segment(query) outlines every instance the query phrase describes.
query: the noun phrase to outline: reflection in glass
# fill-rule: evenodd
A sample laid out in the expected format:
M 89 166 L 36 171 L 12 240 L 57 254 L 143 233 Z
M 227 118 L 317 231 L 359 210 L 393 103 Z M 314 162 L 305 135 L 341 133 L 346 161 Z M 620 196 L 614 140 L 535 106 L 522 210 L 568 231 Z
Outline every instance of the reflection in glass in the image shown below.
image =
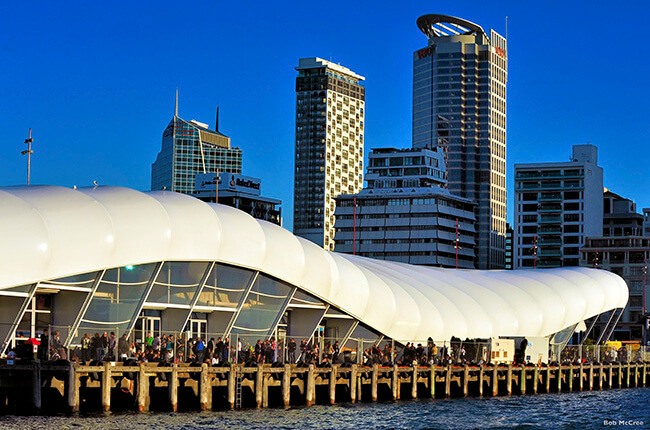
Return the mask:
M 97 276 L 98 272 L 91 272 L 50 280 L 44 282 L 52 285 L 57 285 L 75 287 L 86 288 L 90 289 Z
M 251 280 L 254 272 L 248 270 L 220 264 L 217 264 L 213 269 L 198 299 L 196 306 L 203 306 L 236 308 L 240 301 L 241 297 Z
M 99 331 L 104 331 L 110 329 L 123 329 L 127 328 L 146 289 L 156 264 L 152 263 L 140 265 L 121 267 L 107 270 L 94 295 L 80 325 L 87 328 L 95 328 Z
M 197 288 L 210 263 L 200 262 L 165 262 L 146 302 L 164 303 L 186 305 L 190 305 L 196 293 Z
M 282 309 L 287 297 L 292 290 L 292 286 L 260 274 L 255 282 L 250 292 L 245 301 L 232 329 L 232 334 L 247 334 L 264 336 L 271 328 Z

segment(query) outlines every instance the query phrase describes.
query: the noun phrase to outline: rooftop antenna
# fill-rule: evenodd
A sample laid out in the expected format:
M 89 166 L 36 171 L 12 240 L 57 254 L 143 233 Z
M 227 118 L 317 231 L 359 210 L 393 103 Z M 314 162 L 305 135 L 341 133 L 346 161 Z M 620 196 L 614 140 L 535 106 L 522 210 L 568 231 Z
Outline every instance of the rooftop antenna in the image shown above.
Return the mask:
M 508 17 L 506 14 L 505 19 L 505 29 L 506 43 L 508 39 Z
M 175 117 L 178 117 L 178 89 L 176 89 L 175 98 Z
M 219 132 L 219 107 L 217 107 L 216 114 L 215 131 Z
M 30 181 L 31 161 L 31 155 L 33 151 L 31 147 L 33 141 L 32 137 L 31 128 L 29 128 L 29 132 L 28 137 L 25 141 L 24 143 L 28 145 L 28 149 L 26 150 L 21 151 L 21 155 L 25 155 L 26 154 L 28 155 L 27 174 L 27 185 L 30 185 Z

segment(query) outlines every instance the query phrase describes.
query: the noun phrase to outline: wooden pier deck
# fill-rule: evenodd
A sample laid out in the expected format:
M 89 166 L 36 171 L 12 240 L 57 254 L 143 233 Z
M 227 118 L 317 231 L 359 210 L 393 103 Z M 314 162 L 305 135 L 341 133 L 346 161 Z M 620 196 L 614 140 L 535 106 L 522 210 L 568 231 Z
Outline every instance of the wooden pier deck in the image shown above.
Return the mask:
M 178 410 L 181 403 L 184 410 L 200 410 L 244 408 L 288 407 L 294 405 L 332 404 L 338 402 L 371 402 L 402 399 L 513 395 L 638 387 L 648 387 L 650 364 L 638 363 L 588 364 L 552 366 L 482 366 L 364 367 L 357 365 L 325 367 L 301 367 L 294 365 L 245 367 L 239 364 L 223 367 L 195 366 L 184 364 L 161 366 L 156 363 L 143 363 L 133 366 L 107 362 L 100 366 L 61 362 L 50 364 L 33 362 L 28 364 L 0 365 L 0 414 L 14 413 L 17 406 L 28 409 L 28 413 L 56 410 L 75 413 L 81 410 L 112 410 L 114 403 L 118 403 L 121 410 Z

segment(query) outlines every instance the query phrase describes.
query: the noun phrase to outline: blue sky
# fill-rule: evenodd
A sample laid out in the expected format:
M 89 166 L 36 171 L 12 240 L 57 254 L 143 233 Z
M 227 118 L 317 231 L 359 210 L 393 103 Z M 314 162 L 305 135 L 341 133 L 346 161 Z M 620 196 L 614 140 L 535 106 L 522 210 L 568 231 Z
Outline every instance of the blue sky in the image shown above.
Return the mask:
M 605 186 L 637 202 L 639 209 L 650 206 L 650 179 L 647 168 L 650 157 L 650 85 L 647 81 L 650 59 L 646 20 L 650 9 L 645 2 L 464 2 L 196 2 L 190 7 L 178 2 L 150 1 L 122 3 L 88 2 L 12 2 L 0 8 L 0 115 L 2 128 L 0 151 L 0 186 L 25 183 L 26 159 L 20 156 L 29 127 L 33 128 L 35 154 L 32 160 L 32 183 L 71 185 L 111 184 L 149 190 L 151 164 L 160 149 L 162 132 L 173 115 L 174 91 L 180 89 L 180 117 L 214 124 L 216 105 L 221 107 L 220 129 L 244 150 L 244 174 L 263 178 L 263 194 L 282 199 L 285 227 L 291 228 L 296 67 L 299 57 L 319 56 L 340 63 L 366 77 L 366 153 L 373 147 L 392 146 L 405 147 L 411 144 L 412 52 L 427 45 L 415 22 L 418 16 L 431 12 L 459 16 L 505 35 L 505 15 L 509 16 L 508 138 L 509 201 L 512 197 L 512 170 L 514 163 L 568 160 L 572 145 L 590 142 L 599 147 L 599 163 L 605 170 Z

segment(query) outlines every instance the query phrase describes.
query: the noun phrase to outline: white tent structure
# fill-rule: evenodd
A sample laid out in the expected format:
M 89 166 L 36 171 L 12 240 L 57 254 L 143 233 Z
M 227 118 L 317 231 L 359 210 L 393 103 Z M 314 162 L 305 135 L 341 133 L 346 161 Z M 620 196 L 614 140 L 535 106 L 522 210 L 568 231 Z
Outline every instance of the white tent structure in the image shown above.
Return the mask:
M 79 327 L 109 325 L 132 330 L 144 309 L 156 309 L 163 314 L 163 329 L 182 330 L 197 311 L 207 315 L 209 330 L 226 334 L 247 333 L 256 336 L 272 332 L 288 309 L 296 309 L 294 324 L 306 324 L 303 331 L 309 334 L 327 315 L 355 323 L 340 325 L 342 338 L 360 324 L 378 335 L 403 343 L 413 340 L 510 336 L 545 337 L 604 312 L 626 306 L 629 291 L 623 279 L 609 272 L 584 268 L 501 271 L 456 270 L 403 264 L 329 252 L 275 225 L 255 219 L 242 211 L 222 205 L 205 203 L 190 196 L 166 191 L 145 193 L 121 187 L 100 186 L 74 189 L 52 186 L 0 187 L 0 354 L 6 349 L 34 295 L 40 291 L 54 294 L 51 322 L 71 328 L 61 335 L 71 344 Z

